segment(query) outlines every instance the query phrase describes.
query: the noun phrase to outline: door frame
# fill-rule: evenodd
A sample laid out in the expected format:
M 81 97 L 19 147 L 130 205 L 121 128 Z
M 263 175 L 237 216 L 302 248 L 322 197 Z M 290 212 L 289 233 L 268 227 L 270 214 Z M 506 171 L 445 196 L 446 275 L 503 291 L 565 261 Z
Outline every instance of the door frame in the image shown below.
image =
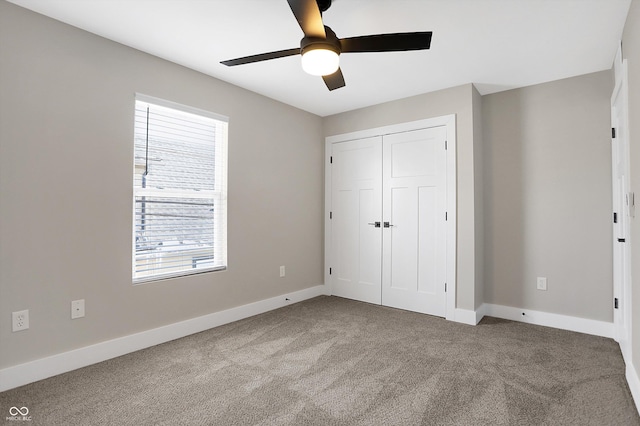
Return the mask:
M 332 295 L 330 270 L 332 263 L 331 243 L 332 231 L 332 222 L 330 217 L 332 209 L 331 200 L 332 176 L 331 159 L 332 147 L 334 143 L 386 135 L 442 126 L 446 127 L 447 133 L 446 169 L 446 207 L 447 211 L 446 234 L 447 245 L 446 252 L 446 282 L 447 286 L 446 297 L 446 310 L 445 319 L 454 320 L 456 301 L 457 278 L 456 274 L 457 260 L 457 163 L 456 158 L 457 148 L 456 125 L 456 114 L 452 114 L 443 116 L 379 127 L 325 137 L 325 204 L 324 215 L 325 219 L 324 258 L 324 281 L 326 288 L 326 294 Z
M 612 248 L 614 273 L 613 278 L 613 297 L 619 300 L 619 311 L 613 307 L 614 337 L 620 346 L 623 357 L 627 360 L 631 360 L 631 290 L 631 239 L 630 226 L 631 213 L 633 208 L 630 189 L 629 145 L 628 88 L 628 69 L 626 60 L 622 60 L 621 49 L 619 48 L 614 65 L 615 85 L 611 98 L 611 113 L 612 127 L 617 126 L 616 138 L 612 138 L 612 205 L 613 211 L 618 213 L 627 224 L 623 228 L 624 235 L 616 235 L 616 225 L 612 223 L 613 233 L 613 244 Z M 627 194 L 622 194 L 626 202 L 622 202 L 621 206 L 617 204 L 616 195 L 619 195 L 620 188 L 616 188 L 617 172 L 616 151 L 622 155 L 620 161 L 626 171 L 624 185 Z M 621 122 L 615 124 L 616 116 L 622 117 Z M 624 243 L 618 242 L 617 238 L 624 238 Z M 614 246 L 622 244 L 618 251 Z M 619 255 L 623 259 L 616 259 Z M 619 112 L 615 109 L 619 107 Z

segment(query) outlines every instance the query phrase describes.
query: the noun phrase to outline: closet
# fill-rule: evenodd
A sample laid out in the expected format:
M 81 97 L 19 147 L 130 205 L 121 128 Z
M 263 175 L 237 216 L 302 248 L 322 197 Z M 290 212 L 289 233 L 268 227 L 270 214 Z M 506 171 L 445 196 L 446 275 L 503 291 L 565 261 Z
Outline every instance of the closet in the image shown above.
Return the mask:
M 453 302 L 455 304 L 455 258 L 455 116 L 439 118 L 330 137 L 327 141 L 328 168 L 325 192 L 328 211 L 325 253 L 331 294 L 361 301 L 445 317 L 448 304 L 447 292 L 453 292 Z

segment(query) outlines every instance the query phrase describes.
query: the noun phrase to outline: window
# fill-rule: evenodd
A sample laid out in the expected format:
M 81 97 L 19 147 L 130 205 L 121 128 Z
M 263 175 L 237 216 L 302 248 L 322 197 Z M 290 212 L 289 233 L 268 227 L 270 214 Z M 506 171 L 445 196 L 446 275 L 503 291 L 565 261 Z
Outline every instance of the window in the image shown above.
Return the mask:
M 227 118 L 203 111 L 144 96 L 137 95 L 135 105 L 134 153 L 133 272 L 134 283 L 221 269 L 226 269 L 226 172 Z

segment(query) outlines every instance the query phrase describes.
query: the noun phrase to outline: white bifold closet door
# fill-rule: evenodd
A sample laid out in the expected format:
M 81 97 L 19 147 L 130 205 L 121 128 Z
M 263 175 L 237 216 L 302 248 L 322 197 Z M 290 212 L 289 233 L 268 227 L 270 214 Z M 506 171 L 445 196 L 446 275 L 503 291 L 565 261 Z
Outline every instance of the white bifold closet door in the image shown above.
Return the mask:
M 384 136 L 383 142 L 383 224 L 389 223 L 389 228 L 383 228 L 382 305 L 441 316 L 445 316 L 446 246 L 446 153 L 445 149 L 446 131 L 444 126 Z
M 335 260 L 332 272 L 333 294 L 339 296 L 377 304 L 381 304 L 381 269 L 382 235 L 380 227 L 376 227 L 375 222 L 380 226 L 382 207 L 382 154 L 381 137 L 370 138 L 334 144 L 332 148 L 332 216 L 333 223 L 332 244 L 332 252 Z
M 332 276 L 332 288 L 335 295 L 433 315 L 446 316 L 445 284 L 446 278 L 446 127 L 434 127 L 358 140 L 335 143 L 332 147 L 332 214 L 333 218 L 332 251 L 334 258 Z

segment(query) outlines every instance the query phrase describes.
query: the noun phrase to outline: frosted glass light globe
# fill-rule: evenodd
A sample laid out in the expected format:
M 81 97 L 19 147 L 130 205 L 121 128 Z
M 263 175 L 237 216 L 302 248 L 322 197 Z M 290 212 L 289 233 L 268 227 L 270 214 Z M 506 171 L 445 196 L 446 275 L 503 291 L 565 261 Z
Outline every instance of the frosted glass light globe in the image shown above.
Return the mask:
M 339 68 L 339 55 L 335 51 L 321 48 L 307 50 L 307 51 L 302 54 L 302 67 L 304 71 L 312 75 L 320 76 L 324 76 L 332 74 Z

